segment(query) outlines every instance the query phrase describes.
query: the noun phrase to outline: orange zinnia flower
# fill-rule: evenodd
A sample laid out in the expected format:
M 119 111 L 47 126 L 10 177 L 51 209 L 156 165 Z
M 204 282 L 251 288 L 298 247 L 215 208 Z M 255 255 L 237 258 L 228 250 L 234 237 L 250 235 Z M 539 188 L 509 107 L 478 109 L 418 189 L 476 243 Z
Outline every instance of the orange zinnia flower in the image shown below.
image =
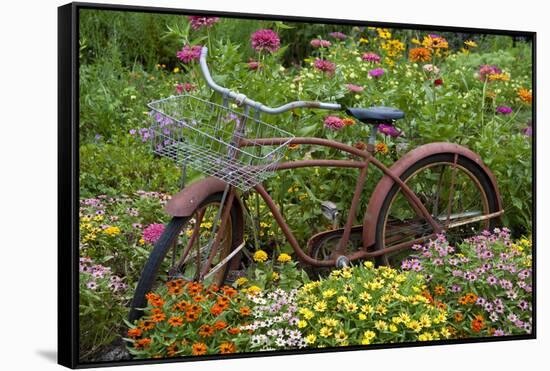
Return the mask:
M 414 48 L 409 51 L 409 57 L 410 61 L 415 62 L 427 62 L 431 60 L 431 51 L 427 48 L 421 47 L 417 47 L 419 48 Z
M 454 320 L 457 322 L 461 322 L 463 320 L 463 316 L 462 313 L 458 312 L 454 314 Z
M 182 311 L 182 312 L 186 310 L 188 305 L 189 304 L 185 301 L 181 301 L 173 305 L 173 310 L 176 311 Z
M 187 310 L 187 311 L 199 314 L 202 310 L 202 309 L 199 305 L 195 304 L 190 304 L 192 305 L 188 305 Z
M 351 118 L 346 118 L 342 119 L 342 121 L 343 122 L 345 126 L 350 126 L 355 124 L 355 120 L 354 120 Z
M 162 309 L 158 308 L 154 308 L 151 310 L 152 314 L 158 314 L 163 313 Z
M 180 286 L 173 286 L 175 287 L 171 287 L 168 289 L 168 293 L 171 295 L 181 295 L 183 292 L 183 288 Z
M 299 144 L 291 143 L 292 144 L 288 144 L 288 148 L 291 150 L 295 150 L 295 149 L 299 148 Z
M 177 355 L 178 349 L 177 345 L 175 343 L 167 347 L 167 354 L 169 357 L 173 357 Z
M 187 290 L 189 294 L 193 296 L 199 294 L 202 290 L 202 284 L 201 284 L 197 282 L 193 282 L 187 285 Z
M 244 316 L 247 316 L 251 314 L 251 311 L 249 307 L 245 306 L 239 309 L 240 314 Z
M 173 316 L 167 321 L 170 326 L 174 327 L 178 327 L 183 325 L 184 321 L 182 317 L 180 316 Z
M 195 355 L 201 355 L 206 354 L 207 350 L 207 348 L 205 344 L 203 343 L 194 343 L 192 347 L 192 354 Z
M 520 100 L 526 103 L 531 104 L 532 102 L 532 94 L 530 90 L 524 88 L 520 88 L 518 91 L 518 96 Z
M 219 287 L 217 285 L 213 284 L 209 286 L 208 291 L 213 292 L 217 292 L 219 291 Z
M 444 295 L 446 290 L 445 289 L 445 288 L 439 285 L 434 288 L 434 293 L 437 295 Z
M 217 316 L 219 315 L 223 312 L 224 308 L 218 304 L 214 304 L 211 308 L 209 312 L 215 316 Z
M 426 290 L 425 289 L 422 293 L 422 297 L 423 296 L 427 299 L 428 299 L 430 303 L 433 303 L 434 301 L 433 296 Z
M 206 297 L 205 297 L 201 295 L 197 295 L 193 297 L 193 300 L 196 302 L 202 302 L 206 300 Z
M 468 304 L 468 300 L 466 296 L 463 296 L 459 298 L 458 303 L 461 305 L 466 305 Z
M 137 349 L 143 349 L 151 344 L 151 339 L 149 338 L 138 339 L 134 344 L 134 347 Z
M 214 328 L 217 330 L 221 330 L 227 327 L 227 323 L 221 320 L 214 323 Z
M 200 315 L 196 312 L 192 312 L 188 311 L 186 314 L 186 318 L 187 322 L 193 322 L 197 320 L 198 320 L 199 316 Z
M 156 307 L 162 307 L 165 303 L 165 301 L 161 298 L 159 296 L 159 298 L 151 300 L 150 302 L 151 304 L 152 305 Z
M 480 332 L 485 326 L 483 316 L 479 315 L 476 315 L 474 319 L 472 320 L 471 325 L 472 330 L 477 333 L 478 332 Z
M 237 294 L 237 290 L 232 287 L 225 285 L 227 286 L 222 287 L 221 290 L 224 294 L 230 297 L 232 297 Z
M 127 333 L 129 337 L 134 339 L 141 336 L 142 332 L 143 331 L 139 328 L 131 328 L 133 329 L 129 329 Z
M 166 281 L 166 285 L 170 290 L 170 288 L 179 287 L 180 285 L 175 281 L 168 281 L 167 283 Z
M 224 343 L 220 344 L 220 353 L 223 354 L 228 354 L 233 353 L 236 351 L 236 347 L 234 343 L 230 342 L 222 342 Z
M 476 302 L 478 297 L 477 296 L 476 294 L 469 292 L 471 293 L 466 294 L 466 301 L 470 304 L 472 304 Z
M 215 332 L 213 327 L 207 324 L 203 324 L 199 329 L 199 332 L 198 332 L 201 337 L 209 337 L 213 335 L 214 333 Z
M 144 320 L 146 321 L 141 321 L 138 326 L 141 330 L 145 331 L 153 329 L 155 326 L 155 322 L 148 320 Z
M 166 316 L 164 313 L 157 313 L 151 316 L 151 320 L 154 322 L 161 322 L 165 320 Z
M 229 334 L 234 335 L 238 334 L 242 331 L 238 328 L 235 327 L 231 328 L 230 328 L 227 330 Z
M 149 302 L 160 299 L 160 295 L 150 292 L 144 296 L 146 297 L 146 298 L 148 302 Z

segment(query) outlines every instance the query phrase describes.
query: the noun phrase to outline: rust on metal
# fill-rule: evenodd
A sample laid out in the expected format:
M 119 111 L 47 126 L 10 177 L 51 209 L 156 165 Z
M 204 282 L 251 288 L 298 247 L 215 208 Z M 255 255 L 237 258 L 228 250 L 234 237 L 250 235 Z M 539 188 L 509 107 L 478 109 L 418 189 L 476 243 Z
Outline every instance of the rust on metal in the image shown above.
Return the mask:
M 169 215 L 177 217 L 185 217 L 190 216 L 203 201 L 209 196 L 215 193 L 222 192 L 224 191 L 227 184 L 218 178 L 212 177 L 207 177 L 190 185 L 175 195 L 168 201 L 165 207 L 165 210 Z

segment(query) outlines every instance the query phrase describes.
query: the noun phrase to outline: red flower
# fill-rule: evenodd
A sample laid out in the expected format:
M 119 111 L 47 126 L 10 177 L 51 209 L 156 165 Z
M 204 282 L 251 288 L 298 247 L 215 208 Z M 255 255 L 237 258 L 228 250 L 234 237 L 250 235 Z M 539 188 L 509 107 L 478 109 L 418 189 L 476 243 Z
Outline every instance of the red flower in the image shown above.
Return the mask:
M 439 78 L 440 79 L 436 79 L 434 82 L 434 85 L 437 86 L 443 85 L 443 80 Z

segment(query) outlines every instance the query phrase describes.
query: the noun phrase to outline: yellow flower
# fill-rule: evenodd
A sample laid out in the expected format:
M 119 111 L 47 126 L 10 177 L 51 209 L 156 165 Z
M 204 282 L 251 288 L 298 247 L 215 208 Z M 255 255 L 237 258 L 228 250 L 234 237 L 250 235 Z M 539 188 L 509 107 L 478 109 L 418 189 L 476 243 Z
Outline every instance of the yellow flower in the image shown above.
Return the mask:
M 388 327 L 386 322 L 381 320 L 377 320 L 379 321 L 375 321 L 375 328 L 380 331 L 384 331 L 387 330 Z
M 342 271 L 342 277 L 346 279 L 348 279 L 352 277 L 352 268 L 344 268 Z
M 489 74 L 488 77 L 489 81 L 508 81 L 510 80 L 510 76 L 508 74 L 504 73 L 495 73 L 493 74 Z
M 362 311 L 360 312 L 367 313 L 371 313 L 373 312 L 373 308 L 372 306 L 368 304 L 363 304 L 365 305 L 362 305 L 360 309 Z
M 290 262 L 292 259 L 290 255 L 285 253 L 281 253 L 277 259 L 277 261 L 283 263 Z
M 339 296 L 337 299 L 337 303 L 340 304 L 345 304 L 349 302 L 349 299 L 347 297 L 343 296 Z
M 303 315 L 306 320 L 309 320 L 313 318 L 315 314 L 314 313 L 314 312 L 309 309 L 305 308 L 301 308 L 299 311 L 299 313 Z
M 200 227 L 203 228 L 208 229 L 212 228 L 212 225 L 214 225 L 210 222 L 204 222 L 202 223 L 201 223 Z
M 304 320 L 300 320 L 298 323 L 298 328 L 305 328 L 307 326 L 307 322 Z
M 235 283 L 237 286 L 241 286 L 247 283 L 248 281 L 249 280 L 245 277 L 239 277 L 235 282 Z
M 364 339 L 372 340 L 373 339 L 376 337 L 376 333 L 370 330 L 366 330 L 363 335 Z
M 449 329 L 445 327 L 440 330 L 441 335 L 445 338 L 449 338 L 451 335 L 450 331 L 448 330 Z
M 422 330 L 422 326 L 421 325 L 418 321 L 414 320 L 413 320 L 406 324 L 406 325 L 408 328 L 416 332 L 420 332 Z
M 107 228 L 104 231 L 104 233 L 111 236 L 120 234 L 121 232 L 119 227 L 112 226 Z
M 418 38 L 413 38 L 412 40 L 411 38 L 411 43 L 418 45 L 422 44 L 421 43 L 420 40 L 416 39 Z
M 257 286 L 250 286 L 247 290 L 248 294 L 253 295 L 255 295 L 261 292 L 261 288 Z
M 448 43 L 444 38 L 440 37 L 433 37 L 429 35 L 428 35 L 423 38 L 422 45 L 427 48 L 434 49 L 444 49 L 448 48 Z
M 366 320 L 367 318 L 367 316 L 363 313 L 359 313 L 358 316 L 359 320 Z
M 364 38 L 360 38 L 359 41 L 360 44 L 365 44 L 369 43 L 368 39 Z
M 465 45 L 471 48 L 474 48 L 478 46 L 475 42 L 471 40 L 468 40 L 464 42 Z
M 344 331 L 341 330 L 337 332 L 334 336 L 337 342 L 344 342 L 348 338 Z
M 407 313 L 403 312 L 401 314 L 400 312 L 398 319 L 399 317 L 400 322 L 407 324 L 411 321 L 410 317 Z
M 319 335 L 322 337 L 326 338 L 332 335 L 332 330 L 328 327 L 322 327 L 319 332 Z
M 175 67 L 173 70 L 173 73 L 179 73 L 180 71 L 179 67 Z
M 314 310 L 318 312 L 323 312 L 327 309 L 327 305 L 325 301 L 322 300 L 318 302 L 314 305 Z
M 316 335 L 312 334 L 311 334 L 307 336 L 306 336 L 305 340 L 307 344 L 312 345 L 310 344 L 314 344 L 316 340 Z
M 341 270 L 333 270 L 330 274 L 331 277 L 334 278 L 338 278 L 341 274 Z
M 192 229 L 188 229 L 185 233 L 187 237 L 191 237 L 193 235 L 194 231 Z
M 389 330 L 392 332 L 396 332 L 397 330 L 397 326 L 394 324 L 390 324 L 389 326 Z
M 139 241 L 140 246 L 141 245 L 144 245 L 145 243 L 145 241 L 142 237 Z
M 387 313 L 387 307 L 383 305 L 378 305 L 375 307 L 375 311 L 377 314 L 384 315 Z
M 258 250 L 254 253 L 253 257 L 254 261 L 259 262 L 265 262 L 268 258 L 268 256 L 266 252 L 262 250 Z
M 376 28 L 376 30 L 378 34 L 379 37 L 383 39 L 390 39 L 392 36 L 391 32 L 386 28 Z
M 365 291 L 366 292 L 362 292 L 359 296 L 360 299 L 366 302 L 368 302 L 372 297 L 369 293 Z
M 95 221 L 99 221 L 98 222 L 103 220 L 104 219 L 103 215 L 97 215 L 93 217 L 94 222 Z
M 358 306 L 354 303 L 347 303 L 345 307 L 348 312 L 352 313 L 356 311 L 357 311 Z
M 329 327 L 336 327 L 340 323 L 339 320 L 332 318 L 325 318 L 321 321 L 320 322 Z
M 281 277 L 280 276 L 278 272 L 272 272 L 272 280 L 276 281 L 277 280 Z
M 424 314 L 420 317 L 419 322 L 422 327 L 427 328 L 431 327 L 431 321 L 430 317 L 426 314 Z
M 370 269 L 374 267 L 374 265 L 372 261 L 366 261 L 363 263 L 366 268 Z
M 432 334 L 428 333 L 429 332 L 424 332 L 418 336 L 418 340 L 421 341 L 429 341 L 433 340 L 433 338 Z
M 336 290 L 332 289 L 328 289 L 322 292 L 323 299 L 324 298 L 328 298 L 327 299 L 332 297 L 333 296 L 337 293 Z

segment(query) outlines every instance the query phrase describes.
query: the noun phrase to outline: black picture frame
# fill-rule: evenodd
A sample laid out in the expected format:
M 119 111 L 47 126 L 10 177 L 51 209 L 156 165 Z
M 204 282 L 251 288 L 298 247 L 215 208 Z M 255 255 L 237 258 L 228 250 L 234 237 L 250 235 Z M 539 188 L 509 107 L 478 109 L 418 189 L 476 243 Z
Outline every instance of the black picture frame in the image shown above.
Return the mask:
M 281 355 L 408 347 L 503 341 L 536 339 L 537 327 L 536 269 L 533 270 L 533 324 L 531 334 L 508 336 L 501 338 L 478 338 L 432 341 L 428 343 L 419 343 L 380 344 L 365 346 L 348 346 L 344 348 L 324 348 L 290 351 L 277 351 L 242 353 L 222 356 L 191 356 L 183 358 L 137 360 L 94 363 L 79 363 L 78 351 L 79 326 L 78 322 L 79 276 L 78 264 L 79 230 L 78 220 L 79 216 L 79 56 L 79 11 L 85 9 L 107 10 L 126 12 L 141 12 L 165 14 L 213 16 L 247 19 L 260 19 L 299 22 L 334 24 L 427 30 L 506 35 L 528 39 L 532 41 L 533 91 L 532 114 L 533 139 L 532 143 L 533 179 L 532 187 L 533 197 L 533 267 L 537 266 L 536 241 L 536 133 L 537 121 L 536 116 L 537 106 L 536 67 L 537 51 L 536 32 L 454 27 L 430 25 L 303 17 L 276 15 L 209 11 L 138 6 L 86 3 L 75 2 L 58 7 L 58 320 L 58 363 L 69 368 L 82 368 L 196 361 L 219 359 L 274 356 Z

